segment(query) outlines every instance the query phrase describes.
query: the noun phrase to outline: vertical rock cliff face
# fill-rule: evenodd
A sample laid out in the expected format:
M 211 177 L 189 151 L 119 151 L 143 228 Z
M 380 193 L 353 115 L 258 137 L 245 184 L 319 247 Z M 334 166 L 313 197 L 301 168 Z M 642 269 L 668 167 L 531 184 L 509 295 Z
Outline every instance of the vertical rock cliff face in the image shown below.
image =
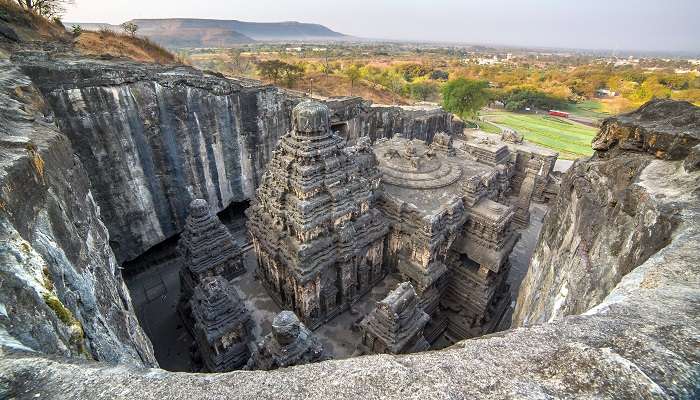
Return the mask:
M 131 259 L 164 239 L 181 231 L 186 215 L 186 207 L 193 198 L 205 198 L 215 210 L 221 210 L 231 203 L 250 199 L 279 137 L 290 129 L 291 108 L 301 100 L 297 95 L 255 82 L 229 80 L 184 67 L 175 68 L 124 62 L 50 60 L 24 55 L 17 60 L 43 93 L 61 129 L 70 139 L 80 159 L 88 170 L 96 200 L 110 233 L 110 241 L 119 261 Z M 351 140 L 378 131 L 383 135 L 415 131 L 420 137 L 429 138 L 438 130 L 450 130 L 453 118 L 439 108 L 413 109 L 369 106 L 356 97 L 346 102 L 338 102 L 336 127 Z
M 326 102 L 332 113 L 331 121 L 333 130 L 337 131 L 351 142 L 360 137 L 369 136 L 373 143 L 377 138 L 390 138 L 397 134 L 410 138 L 416 138 L 430 143 L 437 132 L 445 132 L 457 134 L 462 132 L 465 124 L 459 120 L 454 119 L 452 115 L 446 112 L 436 105 L 404 106 L 374 105 L 358 97 L 329 98 Z
M 592 145 L 596 152 L 590 159 L 577 161 L 563 178 L 559 195 L 547 214 L 527 275 L 521 286 L 513 319 L 514 327 L 547 322 L 559 317 L 582 313 L 599 304 L 625 276 L 670 243 L 684 219 L 680 211 L 684 203 L 698 196 L 697 176 L 686 186 L 675 185 L 676 181 L 696 173 L 700 135 L 700 109 L 688 103 L 668 101 L 653 101 L 632 113 L 606 120 Z M 662 180 L 655 184 L 653 178 Z
M 79 157 L 89 171 L 97 202 L 110 232 L 111 245 L 120 260 L 131 259 L 158 242 L 181 231 L 189 202 L 195 198 L 204 198 L 218 211 L 232 202 L 249 198 L 279 136 L 287 130 L 290 111 L 295 101 L 272 87 L 250 88 L 236 82 L 196 73 L 189 69 L 169 69 L 130 63 L 117 64 L 90 62 L 77 64 L 39 63 L 24 67 L 41 88 L 62 131 L 68 135 Z
M 0 342 L 12 348 L 30 349 L 44 353 L 148 366 L 157 365 L 149 340 L 141 329 L 132 308 L 130 297 L 109 244 L 107 230 L 100 218 L 100 211 L 94 200 L 87 173 L 67 138 L 43 115 L 45 105 L 41 96 L 28 77 L 6 61 L 0 62 Z

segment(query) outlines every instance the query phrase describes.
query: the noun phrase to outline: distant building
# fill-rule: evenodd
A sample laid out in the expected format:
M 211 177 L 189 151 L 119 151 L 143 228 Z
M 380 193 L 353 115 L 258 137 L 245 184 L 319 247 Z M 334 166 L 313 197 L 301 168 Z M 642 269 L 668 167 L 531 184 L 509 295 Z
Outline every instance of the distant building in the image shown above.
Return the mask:
M 596 91 L 596 95 L 599 97 L 614 97 L 618 95 L 617 92 L 607 89 L 599 89 Z

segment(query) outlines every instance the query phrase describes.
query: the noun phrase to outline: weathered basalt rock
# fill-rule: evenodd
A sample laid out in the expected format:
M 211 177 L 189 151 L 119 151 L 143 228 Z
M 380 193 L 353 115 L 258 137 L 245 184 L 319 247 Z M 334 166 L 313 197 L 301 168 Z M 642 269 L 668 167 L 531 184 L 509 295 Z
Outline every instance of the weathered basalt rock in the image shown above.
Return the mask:
M 66 136 L 60 133 L 43 113 L 45 105 L 40 95 L 27 76 L 6 61 L 0 61 L 0 342 L 42 353 L 148 366 L 157 366 L 150 342 L 139 325 L 114 255 L 109 246 L 107 230 L 102 222 L 99 208 L 93 199 L 89 177 Z
M 562 179 L 560 193 L 548 213 L 526 277 L 521 287 L 513 323 L 517 326 L 546 322 L 562 316 L 582 313 L 601 302 L 624 277 L 671 242 L 683 221 L 681 210 L 687 200 L 698 195 L 696 181 L 691 180 L 682 188 L 673 188 L 673 182 L 697 175 L 691 166 L 688 171 L 683 165 L 692 164 L 692 160 L 694 149 L 700 139 L 700 108 L 681 102 L 659 100 L 648 103 L 635 112 L 607 119 L 593 145 L 597 150 L 590 160 L 578 160 Z M 669 184 L 651 183 L 650 177 L 657 177 L 661 171 L 667 171 Z M 669 160 L 659 164 L 655 159 Z
M 599 156 L 603 156 L 605 152 L 643 152 L 652 154 L 659 159 L 670 160 L 684 159 L 700 141 L 700 109 L 689 102 L 665 100 L 652 100 L 633 112 L 606 119 L 602 124 L 599 134 L 594 138 L 592 146 Z

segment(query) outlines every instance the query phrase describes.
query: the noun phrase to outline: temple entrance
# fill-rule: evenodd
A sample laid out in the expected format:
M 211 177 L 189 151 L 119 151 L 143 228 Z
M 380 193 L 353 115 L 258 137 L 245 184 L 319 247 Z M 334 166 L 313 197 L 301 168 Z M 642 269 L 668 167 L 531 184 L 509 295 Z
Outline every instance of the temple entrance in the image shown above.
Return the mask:
M 343 122 L 339 123 L 331 124 L 331 131 L 332 131 L 339 136 L 347 140 L 348 138 L 348 126 L 347 122 Z

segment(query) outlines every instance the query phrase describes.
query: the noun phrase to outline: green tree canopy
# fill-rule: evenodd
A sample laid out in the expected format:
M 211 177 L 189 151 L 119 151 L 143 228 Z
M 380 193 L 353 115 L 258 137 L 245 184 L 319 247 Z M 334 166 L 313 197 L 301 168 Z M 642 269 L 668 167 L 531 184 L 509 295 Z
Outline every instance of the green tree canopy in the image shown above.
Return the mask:
M 276 83 L 281 79 L 287 87 L 291 87 L 300 79 L 304 76 L 304 68 L 300 66 L 292 64 L 279 60 L 268 60 L 266 61 L 262 61 L 257 64 L 258 73 L 261 76 Z
M 439 91 L 438 86 L 435 82 L 429 81 L 418 81 L 412 83 L 408 85 L 408 90 L 412 98 L 422 101 L 430 100 L 438 95 Z
M 343 74 L 350 80 L 351 84 L 351 95 L 355 83 L 361 76 L 360 68 L 356 65 L 350 65 L 350 66 L 343 70 Z
M 474 116 L 480 109 L 486 105 L 489 99 L 488 88 L 488 81 L 470 80 L 463 78 L 459 78 L 446 83 L 442 90 L 443 100 L 443 106 L 446 110 L 456 114 L 463 118 L 467 119 Z
M 509 111 L 521 111 L 527 108 L 540 109 L 546 110 L 559 108 L 563 108 L 566 104 L 562 100 L 529 87 L 525 87 L 523 88 L 517 88 L 504 93 L 501 95 L 500 99 L 505 104 L 505 108 Z

